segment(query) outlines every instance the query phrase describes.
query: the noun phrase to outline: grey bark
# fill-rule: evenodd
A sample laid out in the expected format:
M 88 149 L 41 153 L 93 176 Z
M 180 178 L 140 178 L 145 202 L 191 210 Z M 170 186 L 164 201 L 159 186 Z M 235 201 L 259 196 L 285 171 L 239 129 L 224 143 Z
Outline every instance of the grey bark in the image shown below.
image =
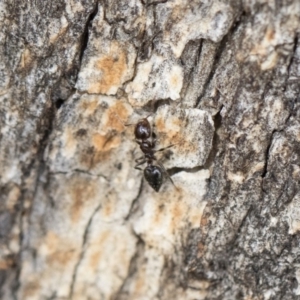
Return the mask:
M 83 0 L 23 1 L 1 0 L 0 5 L 0 175 L 0 299 L 188 299 L 298 299 L 300 294 L 300 252 L 299 248 L 300 212 L 300 134 L 299 111 L 300 73 L 300 1 L 151 1 Z M 174 180 L 174 187 L 167 177 L 159 193 L 154 192 L 134 165 L 140 151 L 135 142 L 132 128 L 125 125 L 151 114 L 149 118 L 158 139 L 158 148 L 175 145 L 157 156 Z

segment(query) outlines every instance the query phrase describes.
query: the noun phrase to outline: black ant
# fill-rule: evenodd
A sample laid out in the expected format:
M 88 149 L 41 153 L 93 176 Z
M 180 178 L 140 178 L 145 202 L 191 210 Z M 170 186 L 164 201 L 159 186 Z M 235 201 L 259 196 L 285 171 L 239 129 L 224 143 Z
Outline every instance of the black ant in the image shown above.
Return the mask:
M 156 143 L 156 136 L 154 132 L 152 132 L 150 123 L 147 118 L 140 119 L 135 126 L 134 133 L 136 141 L 139 145 L 141 150 L 145 155 L 135 160 L 136 164 L 135 169 L 142 170 L 139 166 L 147 162 L 147 166 L 144 170 L 144 176 L 147 181 L 152 188 L 157 192 L 158 192 L 163 182 L 163 174 L 165 173 L 168 177 L 174 186 L 174 184 L 172 180 L 163 166 L 158 161 L 156 166 L 152 163 L 157 160 L 154 154 L 156 152 L 162 151 L 173 146 L 173 145 L 157 150 L 154 150 Z

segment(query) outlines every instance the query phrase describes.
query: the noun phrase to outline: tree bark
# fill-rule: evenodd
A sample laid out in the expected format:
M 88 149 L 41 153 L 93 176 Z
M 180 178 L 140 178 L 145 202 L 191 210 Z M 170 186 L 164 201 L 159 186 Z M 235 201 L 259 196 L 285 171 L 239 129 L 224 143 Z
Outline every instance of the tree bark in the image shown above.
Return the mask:
M 24 1 L 1 0 L 0 5 L 0 200 L 0 299 L 108 299 L 121 300 L 186 299 L 298 299 L 300 294 L 300 217 L 300 147 L 299 99 L 300 85 L 300 4 L 299 0 L 265 1 L 224 1 L 82 0 Z M 135 169 L 136 160 L 142 153 L 134 138 L 133 125 L 146 116 L 158 141 L 156 149 L 172 146 L 156 153 L 155 165 L 166 169 L 174 184 L 163 169 L 164 181 L 159 193 L 153 190 L 141 172 Z

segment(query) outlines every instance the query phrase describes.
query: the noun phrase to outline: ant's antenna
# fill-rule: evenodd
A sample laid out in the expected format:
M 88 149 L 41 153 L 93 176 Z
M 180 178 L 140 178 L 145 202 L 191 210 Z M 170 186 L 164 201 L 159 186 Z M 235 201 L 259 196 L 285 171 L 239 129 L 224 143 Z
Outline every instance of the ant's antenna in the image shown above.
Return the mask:
M 135 125 L 136 124 L 130 124 L 124 123 L 124 122 L 119 116 L 117 113 L 113 112 L 113 113 L 115 116 L 124 127 Z

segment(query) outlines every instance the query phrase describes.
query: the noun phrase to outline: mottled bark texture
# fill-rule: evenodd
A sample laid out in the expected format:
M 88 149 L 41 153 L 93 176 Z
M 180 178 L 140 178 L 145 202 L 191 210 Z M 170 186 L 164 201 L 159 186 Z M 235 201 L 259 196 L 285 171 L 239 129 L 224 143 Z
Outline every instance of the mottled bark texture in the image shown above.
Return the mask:
M 88 299 L 138 300 L 261 299 L 300 299 L 300 104 L 300 41 L 300 0 L 231 0 L 226 1 L 142 0 L 0 0 L 0 7 L 0 238 L 0 298 L 5 300 Z M 156 154 L 174 180 L 175 186 L 167 178 L 158 194 L 143 180 L 143 173 L 133 167 L 141 152 L 134 140 L 133 128 L 125 125 L 148 115 L 157 137 L 157 148 L 175 146 Z

